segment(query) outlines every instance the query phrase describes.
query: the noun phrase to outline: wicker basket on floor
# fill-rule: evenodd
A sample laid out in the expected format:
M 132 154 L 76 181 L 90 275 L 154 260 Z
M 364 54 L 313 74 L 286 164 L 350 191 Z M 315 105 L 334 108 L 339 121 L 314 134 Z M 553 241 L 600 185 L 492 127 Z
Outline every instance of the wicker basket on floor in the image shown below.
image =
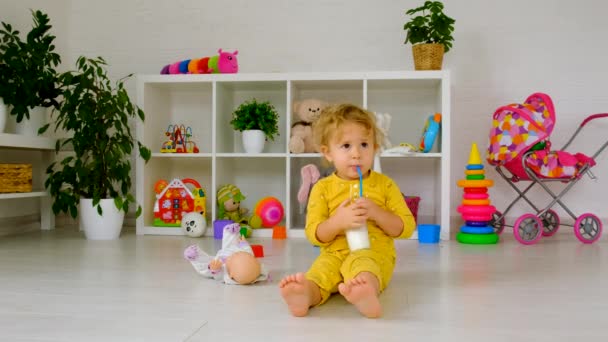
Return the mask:
M 0 164 L 0 193 L 30 192 L 32 191 L 32 164 Z

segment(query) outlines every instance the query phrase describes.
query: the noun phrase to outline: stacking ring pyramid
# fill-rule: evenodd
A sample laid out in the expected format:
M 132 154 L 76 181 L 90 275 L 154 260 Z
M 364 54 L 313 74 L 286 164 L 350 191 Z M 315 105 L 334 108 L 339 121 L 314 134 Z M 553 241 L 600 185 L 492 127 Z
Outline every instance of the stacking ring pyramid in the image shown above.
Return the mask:
M 493 227 L 488 224 L 492 219 L 492 215 L 496 212 L 496 208 L 490 204 L 488 188 L 493 186 L 493 181 L 485 178 L 485 171 L 476 144 L 473 143 L 465 173 L 466 179 L 457 181 L 458 186 L 464 188 L 462 204 L 457 209 L 465 221 L 456 237 L 460 243 L 471 244 L 494 244 L 498 242 L 499 236 L 495 232 Z

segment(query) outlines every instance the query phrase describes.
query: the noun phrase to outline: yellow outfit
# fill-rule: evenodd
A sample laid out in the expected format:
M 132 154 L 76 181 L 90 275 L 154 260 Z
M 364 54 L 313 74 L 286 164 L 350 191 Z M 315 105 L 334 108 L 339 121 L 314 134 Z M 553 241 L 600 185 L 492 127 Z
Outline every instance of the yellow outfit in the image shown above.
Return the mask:
M 306 278 L 314 282 L 319 286 L 321 294 L 321 304 L 325 302 L 331 294 L 338 291 L 338 285 L 345 280 L 351 279 L 361 272 L 366 271 L 375 275 L 379 279 L 380 291 L 384 290 L 390 281 L 395 264 L 396 253 L 393 238 L 389 236 L 371 220 L 367 222 L 370 244 L 370 248 L 350 252 L 345 235 L 341 234 L 332 241 L 325 243 L 320 242 L 317 238 L 316 233 L 318 225 L 333 215 L 341 203 L 350 198 L 351 194 L 351 187 L 358 184 L 358 180 L 342 180 L 335 173 L 318 181 L 311 191 L 309 198 L 305 231 L 307 237 L 313 244 L 321 247 L 320 254 L 306 274 Z M 415 221 L 403 198 L 399 188 L 394 181 L 385 175 L 371 171 L 369 176 L 363 180 L 363 195 L 373 201 L 381 208 L 389 211 L 400 217 L 404 227 L 402 232 L 398 238 L 407 238 L 411 236 L 416 226 Z

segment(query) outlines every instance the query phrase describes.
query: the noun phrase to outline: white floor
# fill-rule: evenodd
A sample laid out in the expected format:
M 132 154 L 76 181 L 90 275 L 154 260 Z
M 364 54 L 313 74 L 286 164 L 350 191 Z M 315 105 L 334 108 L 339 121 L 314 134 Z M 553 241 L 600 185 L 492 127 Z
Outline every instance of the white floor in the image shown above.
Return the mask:
M 199 276 L 182 257 L 182 250 L 192 243 L 199 243 L 202 248 L 214 252 L 218 246 L 215 240 L 160 236 L 138 236 L 124 232 L 120 240 L 111 242 L 87 242 L 80 233 L 65 229 L 0 238 L 0 341 L 390 341 L 574 341 L 607 341 L 608 337 L 608 247 L 605 237 L 594 245 L 582 245 L 570 231 L 547 239 L 534 246 L 522 246 L 507 234 L 497 246 L 470 246 L 451 241 L 433 245 L 419 245 L 417 241 L 399 241 L 398 246 L 398 265 L 392 282 L 381 298 L 385 316 L 377 320 L 364 319 L 341 297 L 333 297 L 326 305 L 312 310 L 307 318 L 293 318 L 288 313 L 277 291 L 277 280 L 285 274 L 305 270 L 315 256 L 315 251 L 304 239 L 280 240 L 263 239 L 251 242 L 264 244 L 266 256 L 263 261 L 272 272 L 272 282 L 250 286 L 228 286 Z

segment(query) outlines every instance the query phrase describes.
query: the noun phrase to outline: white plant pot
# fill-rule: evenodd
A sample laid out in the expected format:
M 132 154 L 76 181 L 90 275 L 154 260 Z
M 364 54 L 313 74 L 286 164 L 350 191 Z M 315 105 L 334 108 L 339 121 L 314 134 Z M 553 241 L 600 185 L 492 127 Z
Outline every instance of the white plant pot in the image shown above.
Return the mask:
M 260 153 L 263 151 L 265 142 L 265 133 L 261 130 L 246 130 L 242 132 L 242 138 L 244 150 L 248 153 Z
M 17 134 L 29 136 L 37 136 L 40 128 L 46 124 L 47 120 L 46 107 L 35 107 L 29 110 L 29 114 L 30 118 L 28 120 L 25 116 L 21 122 L 16 122 L 16 116 L 12 115 L 8 115 L 10 119 L 9 124 L 10 128 L 8 127 L 7 131 Z
M 7 106 L 4 102 L 2 98 L 0 98 L 0 133 L 4 133 L 6 125 L 8 114 L 8 110 Z
M 90 240 L 109 240 L 118 239 L 120 235 L 124 221 L 124 212 L 117 209 L 114 203 L 114 199 L 101 199 L 100 203 L 103 213 L 102 217 L 97 213 L 97 208 L 92 205 L 92 199 L 80 199 L 80 207 L 79 209 L 80 225 L 84 231 L 86 238 Z

